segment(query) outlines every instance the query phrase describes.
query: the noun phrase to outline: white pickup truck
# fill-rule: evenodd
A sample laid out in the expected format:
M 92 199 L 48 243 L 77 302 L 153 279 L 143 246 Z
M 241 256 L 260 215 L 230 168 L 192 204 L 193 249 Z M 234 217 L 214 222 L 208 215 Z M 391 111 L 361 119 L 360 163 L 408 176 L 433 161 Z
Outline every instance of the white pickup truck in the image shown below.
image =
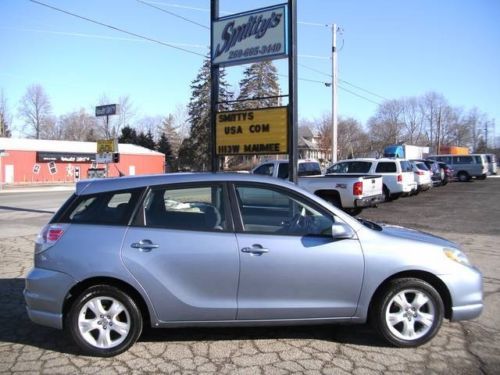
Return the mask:
M 298 185 L 304 189 L 324 199 L 337 207 L 341 208 L 350 213 L 355 214 L 359 213 L 363 207 L 372 207 L 379 203 L 384 201 L 382 177 L 377 175 L 356 174 L 347 174 L 321 175 L 320 165 L 317 161 L 305 160 L 299 160 L 298 165 Z M 288 179 L 288 160 L 270 160 L 261 164 L 252 170 L 252 173 L 257 174 L 266 175 L 277 178 Z

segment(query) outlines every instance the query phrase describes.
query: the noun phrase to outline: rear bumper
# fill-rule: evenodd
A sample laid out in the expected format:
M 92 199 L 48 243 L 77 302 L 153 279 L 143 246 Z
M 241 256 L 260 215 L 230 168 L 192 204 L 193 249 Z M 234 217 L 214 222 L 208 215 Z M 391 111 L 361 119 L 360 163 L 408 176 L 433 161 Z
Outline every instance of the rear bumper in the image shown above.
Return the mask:
M 384 194 L 379 194 L 381 195 L 377 195 L 368 197 L 364 197 L 360 199 L 356 199 L 354 203 L 355 208 L 372 207 L 380 203 L 384 202 Z
M 63 306 L 66 295 L 72 286 L 75 285 L 75 280 L 66 274 L 60 272 L 38 268 L 33 268 L 27 276 L 25 287 L 23 294 L 25 299 L 27 312 L 30 318 L 34 323 L 59 329 L 63 329 Z

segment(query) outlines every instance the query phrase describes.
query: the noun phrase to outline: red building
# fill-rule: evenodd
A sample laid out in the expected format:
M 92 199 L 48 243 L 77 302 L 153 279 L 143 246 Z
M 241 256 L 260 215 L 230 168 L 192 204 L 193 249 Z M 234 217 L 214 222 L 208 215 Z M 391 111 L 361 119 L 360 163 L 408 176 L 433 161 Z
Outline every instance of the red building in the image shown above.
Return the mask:
M 62 183 L 69 182 L 105 174 L 110 177 L 122 175 L 156 174 L 164 172 L 165 159 L 162 153 L 131 144 L 118 144 L 119 162 L 107 164 L 95 164 L 97 146 L 95 142 L 84 142 L 4 138 L 0 138 L 0 184 Z

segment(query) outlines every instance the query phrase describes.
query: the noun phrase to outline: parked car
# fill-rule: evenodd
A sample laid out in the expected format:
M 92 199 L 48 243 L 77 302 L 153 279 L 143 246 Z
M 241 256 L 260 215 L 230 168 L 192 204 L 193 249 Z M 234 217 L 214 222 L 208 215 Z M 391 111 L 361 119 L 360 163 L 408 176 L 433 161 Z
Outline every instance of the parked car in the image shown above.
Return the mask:
M 441 185 L 445 185 L 449 182 L 453 181 L 454 179 L 453 174 L 454 176 L 454 172 L 453 169 L 449 167 L 446 163 L 442 162 L 438 162 L 438 164 L 440 168 L 444 173 L 441 183 L 443 184 Z
M 363 323 L 369 320 L 389 343 L 402 347 L 414 347 L 429 341 L 436 335 L 444 317 L 453 321 L 475 318 L 480 315 L 483 305 L 481 273 L 471 265 L 459 246 L 442 238 L 400 227 L 381 225 L 361 219 L 357 220 L 321 199 L 288 182 L 249 174 L 174 174 L 79 181 L 74 193 L 41 231 L 35 243 L 34 267 L 27 276 L 24 293 L 29 317 L 36 323 L 67 331 L 84 353 L 99 356 L 113 356 L 126 350 L 138 339 L 145 323 L 152 327 L 221 326 L 329 323 Z
M 432 173 L 426 165 L 425 163 L 417 161 L 411 161 L 414 173 L 415 180 L 417 184 L 417 192 L 425 191 L 431 188 L 433 184 L 432 181 Z
M 383 193 L 386 200 L 396 199 L 403 195 L 409 195 L 417 190 L 417 185 L 415 181 L 412 166 L 409 161 L 405 159 L 387 158 L 382 158 L 378 159 L 372 158 L 361 158 L 357 159 L 353 159 L 340 161 L 334 164 L 327 169 L 327 174 L 336 173 L 341 173 L 352 174 L 361 173 L 375 175 L 381 175 L 383 178 Z
M 431 178 L 433 186 L 439 186 L 444 185 L 443 182 L 445 179 L 445 171 L 441 168 L 439 164 L 436 160 L 426 159 L 414 159 L 416 160 L 412 160 L 412 162 L 420 162 L 425 164 L 431 173 Z
M 488 166 L 485 154 L 454 155 L 448 154 L 450 155 L 439 155 L 429 156 L 430 159 L 446 163 L 454 170 L 454 176 L 461 182 L 469 181 L 473 177 L 482 180 L 486 179 L 488 172 Z
M 361 174 L 340 174 L 321 176 L 320 166 L 319 162 L 310 160 L 298 160 L 298 185 L 304 189 L 326 200 L 335 206 L 343 209 L 347 212 L 354 215 L 360 213 L 363 208 L 368 207 L 372 207 L 384 201 L 382 186 L 382 177 L 380 176 Z M 289 162 L 287 159 L 266 161 L 254 168 L 251 173 L 283 179 L 288 179 Z

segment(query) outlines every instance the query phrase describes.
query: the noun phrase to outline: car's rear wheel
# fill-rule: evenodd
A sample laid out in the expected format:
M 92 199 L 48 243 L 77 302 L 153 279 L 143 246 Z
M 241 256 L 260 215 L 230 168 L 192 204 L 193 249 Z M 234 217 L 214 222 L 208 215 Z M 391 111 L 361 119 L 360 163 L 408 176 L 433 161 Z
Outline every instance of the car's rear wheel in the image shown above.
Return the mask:
M 74 341 L 86 354 L 105 357 L 113 356 L 122 353 L 132 346 L 141 334 L 143 323 L 140 311 L 133 299 L 128 295 L 118 288 L 106 285 L 99 285 L 88 288 L 76 298 L 69 311 L 66 318 L 66 328 Z
M 422 280 L 413 278 L 403 278 L 390 281 L 374 302 L 371 311 L 371 322 L 381 335 L 392 344 L 399 347 L 415 347 L 424 344 L 433 338 L 438 332 L 442 322 L 444 313 L 444 305 L 438 292 L 428 283 Z

